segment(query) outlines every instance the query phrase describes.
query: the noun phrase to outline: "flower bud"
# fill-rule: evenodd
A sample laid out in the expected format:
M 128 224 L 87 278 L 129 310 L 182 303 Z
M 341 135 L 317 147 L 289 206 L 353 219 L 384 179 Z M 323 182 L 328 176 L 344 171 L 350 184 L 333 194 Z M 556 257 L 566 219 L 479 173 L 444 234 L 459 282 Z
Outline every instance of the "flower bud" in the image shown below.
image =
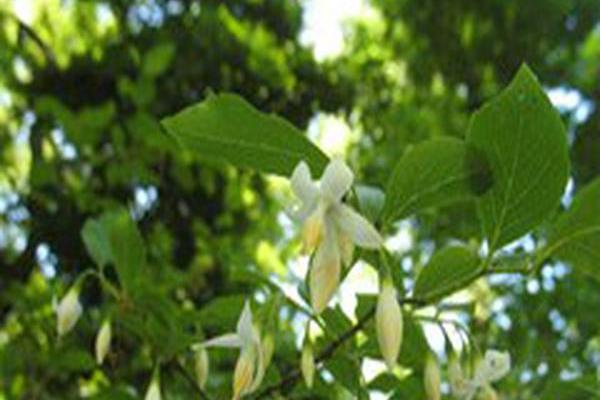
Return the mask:
M 155 374 L 147 390 L 144 400 L 161 400 L 161 397 L 160 382 L 158 374 Z
M 403 331 L 403 321 L 401 308 L 396 298 L 396 291 L 392 283 L 389 279 L 384 279 L 379 296 L 375 315 L 376 323 L 376 331 L 380 350 L 387 365 L 390 370 L 395 366 L 402 343 Z
M 301 371 L 305 381 L 307 387 L 311 389 L 314 381 L 315 367 L 315 363 L 313 351 L 310 342 L 306 341 L 304 345 L 302 350 L 301 361 Z
M 236 400 L 246 393 L 252 387 L 254 372 L 254 355 L 251 353 L 255 350 L 251 348 L 242 349 L 242 350 L 235 367 L 233 383 L 233 399 Z
M 203 389 L 205 386 L 209 373 L 209 363 L 208 354 L 205 348 L 201 346 L 195 353 L 195 368 L 197 383 L 198 386 Z
M 95 344 L 96 360 L 98 365 L 102 364 L 104 359 L 110 348 L 110 344 L 111 340 L 112 332 L 110 320 L 106 319 L 103 323 L 97 335 Z
M 65 296 L 55 308 L 57 316 L 57 330 L 59 337 L 64 335 L 70 331 L 75 325 L 81 315 L 83 310 L 79 300 L 79 289 L 76 287 L 72 287 Z
M 441 400 L 440 385 L 440 372 L 439 365 L 437 360 L 432 354 L 428 354 L 425 365 L 424 374 L 424 384 L 426 395 L 427 400 Z
M 272 358 L 274 351 L 274 338 L 272 334 L 268 333 L 264 337 L 262 341 L 262 347 L 264 367 L 266 369 L 269 365 L 272 359 Z

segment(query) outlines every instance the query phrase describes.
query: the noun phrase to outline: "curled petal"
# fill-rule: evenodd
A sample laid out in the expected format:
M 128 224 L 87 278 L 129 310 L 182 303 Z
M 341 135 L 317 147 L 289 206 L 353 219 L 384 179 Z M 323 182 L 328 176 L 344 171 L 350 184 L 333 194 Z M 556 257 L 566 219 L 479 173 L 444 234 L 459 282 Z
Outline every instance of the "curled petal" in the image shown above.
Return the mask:
M 342 262 L 347 268 L 352 263 L 354 251 L 354 243 L 350 237 L 341 230 L 338 234 L 338 244 L 341 255 Z
M 294 193 L 304 204 L 309 204 L 313 202 L 318 195 L 319 190 L 315 182 L 312 180 L 310 170 L 307 164 L 302 160 L 295 168 L 290 179 L 291 186 Z
M 262 346 L 261 342 L 257 339 L 255 343 L 254 359 L 255 363 L 255 370 L 256 372 L 251 385 L 247 392 L 248 393 L 254 392 L 260 385 L 264 377 L 266 370 L 266 366 L 264 358 L 264 349 Z
M 338 286 L 340 277 L 340 255 L 335 231 L 330 226 L 326 231 L 326 235 L 322 242 L 319 246 L 313 259 L 309 274 L 309 283 L 311 298 L 311 304 L 316 313 L 321 313 L 326 307 Z
M 388 280 L 384 280 L 378 300 L 375 317 L 376 321 L 376 330 L 379 346 L 387 366 L 391 370 L 396 365 L 396 361 L 401 348 L 403 333 L 403 321 L 401 308 L 396 298 L 396 291 L 392 283 Z
M 255 340 L 255 331 L 253 325 L 253 319 L 251 310 L 250 305 L 248 301 L 246 301 L 243 309 L 238 321 L 237 326 L 237 334 L 241 341 L 243 347 L 252 346 Z
M 343 232 L 350 237 L 355 244 L 361 247 L 372 249 L 378 248 L 383 244 L 383 239 L 373 225 L 364 217 L 345 204 L 339 204 L 332 210 L 336 223 Z
M 238 334 L 234 333 L 230 333 L 220 336 L 216 337 L 200 344 L 192 346 L 194 350 L 199 349 L 203 347 L 207 348 L 210 347 L 219 347 L 234 348 L 242 346 L 242 342 Z
M 341 159 L 336 158 L 331 161 L 325 169 L 321 179 L 320 185 L 322 196 L 330 202 L 339 202 L 345 194 L 350 188 L 353 182 L 354 176 L 353 172 L 350 169 Z
M 254 373 L 254 354 L 253 356 L 254 349 L 250 348 L 242 350 L 239 357 L 234 371 L 233 388 L 233 399 L 236 400 L 248 392 L 252 384 Z

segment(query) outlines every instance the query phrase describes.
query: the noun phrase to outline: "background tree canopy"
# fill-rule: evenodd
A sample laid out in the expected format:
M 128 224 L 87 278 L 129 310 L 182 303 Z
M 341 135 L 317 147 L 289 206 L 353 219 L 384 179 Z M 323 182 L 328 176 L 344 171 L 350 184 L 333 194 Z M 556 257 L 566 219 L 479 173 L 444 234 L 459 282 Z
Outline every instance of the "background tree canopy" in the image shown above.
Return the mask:
M 233 330 L 245 299 L 253 299 L 255 318 L 275 340 L 275 353 L 262 386 L 268 388 L 297 369 L 306 320 L 304 276 L 309 259 L 299 256 L 298 230 L 286 213 L 292 197 L 284 179 L 257 171 L 255 158 L 236 148 L 193 145 L 169 125 L 183 108 L 204 100 L 202 126 L 225 137 L 243 131 L 261 138 L 261 131 L 240 119 L 229 131 L 221 130 L 220 121 L 260 110 L 268 129 L 301 130 L 328 155 L 343 155 L 360 183 L 350 197 L 372 221 L 381 213 L 391 223 L 385 226 L 387 257 L 397 287 L 411 291 L 419 271 L 456 261 L 455 278 L 470 285 L 435 306 L 436 311 L 406 318 L 400 373 L 386 374 L 379 360 L 371 322 L 327 358 L 310 391 L 296 378 L 282 388 L 284 398 L 381 398 L 423 398 L 421 372 L 428 343 L 445 363 L 449 348 L 468 341 L 473 349 L 500 348 L 511 352 L 513 368 L 497 387 L 504 399 L 587 399 L 600 397 L 596 369 L 600 363 L 598 237 L 566 246 L 561 240 L 580 224 L 598 223 L 600 159 L 600 2 L 596 0 L 501 0 L 436 2 L 431 0 L 307 1 L 249 0 L 86 0 L 0 0 L 0 399 L 141 398 L 159 363 L 163 397 L 173 399 L 197 397 L 190 344 Z M 461 139 L 485 152 L 490 142 L 477 132 L 504 128 L 492 105 L 473 113 L 494 96 L 532 85 L 525 62 L 561 115 L 569 148 L 570 170 L 563 196 L 560 153 L 551 165 L 535 164 L 531 173 L 554 167 L 562 205 L 534 202 L 521 220 L 535 219 L 535 229 L 500 228 L 497 219 L 484 220 L 482 232 L 473 198 L 441 205 L 439 198 L 460 197 L 451 191 L 378 209 L 386 185 L 417 192 L 427 178 L 403 179 L 403 171 L 420 170 L 419 160 L 402 159 L 405 164 L 392 173 L 401 156 L 420 152 L 433 165 L 464 151 Z M 343 283 L 322 319 L 315 349 L 325 351 L 373 306 L 377 290 L 376 261 L 366 251 Z M 53 298 L 61 298 L 76 281 L 82 283 L 83 316 L 71 334 L 57 339 Z M 210 351 L 210 374 L 205 391 L 215 400 L 229 397 L 236 352 L 219 349 Z M 492 249 L 500 249 L 505 273 L 480 278 L 461 273 L 476 250 L 485 249 L 484 236 Z M 92 352 L 95 335 L 107 315 L 113 320 L 113 342 L 104 366 L 97 366 Z M 490 182 L 479 181 L 480 212 L 496 191 L 503 191 L 497 173 Z M 542 137 L 541 142 L 524 143 L 524 160 L 543 159 L 549 143 Z M 437 297 L 441 277 L 420 278 L 414 292 Z M 536 259 L 533 274 L 512 274 L 537 248 L 551 249 Z M 291 155 L 265 172 L 289 175 L 297 160 Z M 77 280 L 84 271 L 102 268 L 111 288 L 94 279 Z M 315 173 L 327 163 L 323 154 L 314 150 L 311 160 Z M 431 138 L 444 141 L 441 146 L 419 147 Z M 211 103 L 220 113 L 211 130 Z M 533 191 L 553 195 L 552 188 L 544 184 Z M 549 119 L 543 131 L 563 130 Z M 536 218 L 546 207 L 553 210 L 551 218 Z M 222 160 L 237 156 L 243 169 Z M 343 33 L 344 46 L 337 49 L 336 35 Z M 489 160 L 491 170 L 508 159 Z M 339 15 L 350 16 L 341 26 L 334 18 Z M 230 116 L 218 103 L 230 101 Z M 120 291 L 117 301 L 107 293 L 114 289 Z

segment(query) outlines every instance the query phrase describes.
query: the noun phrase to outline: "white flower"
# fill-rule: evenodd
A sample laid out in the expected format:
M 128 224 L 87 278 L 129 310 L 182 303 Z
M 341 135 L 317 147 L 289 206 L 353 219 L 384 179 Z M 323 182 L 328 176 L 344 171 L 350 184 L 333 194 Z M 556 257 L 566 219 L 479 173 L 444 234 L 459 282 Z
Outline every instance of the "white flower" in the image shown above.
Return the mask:
M 314 354 L 312 349 L 312 345 L 307 341 L 306 341 L 303 347 L 301 357 L 301 371 L 307 387 L 310 389 L 313 386 L 315 370 L 315 365 Z
M 160 381 L 158 375 L 159 374 L 155 374 L 147 390 L 144 400 L 161 400 L 161 396 Z
M 253 325 L 252 315 L 249 302 L 246 302 L 237 324 L 236 332 L 223 335 L 212 339 L 193 347 L 196 349 L 211 347 L 229 347 L 240 348 L 240 355 L 235 367 L 233 385 L 233 399 L 238 399 L 243 395 L 248 394 L 256 390 L 259 386 L 264 376 L 265 370 L 262 347 L 259 334 Z
M 57 316 L 57 330 L 59 337 L 64 335 L 70 331 L 75 325 L 82 313 L 83 309 L 79 301 L 79 288 L 74 285 L 68 292 L 58 305 L 55 305 L 55 309 Z
M 103 323 L 97 335 L 95 345 L 96 360 L 99 365 L 102 364 L 104 359 L 110 348 L 110 344 L 111 340 L 112 332 L 110 320 L 106 319 Z
M 469 380 L 463 376 L 460 366 L 456 360 L 451 360 L 449 366 L 449 376 L 451 388 L 454 395 L 463 400 L 472 400 L 479 390 L 480 397 L 487 400 L 493 400 L 498 397 L 495 391 L 490 384 L 503 378 L 509 372 L 511 362 L 509 353 L 495 350 L 487 350 L 483 359 L 477 362 L 473 379 Z
M 427 400 L 441 400 L 440 383 L 440 370 L 437 358 L 430 354 L 427 355 L 424 371 L 424 386 Z
M 205 386 L 208 378 L 209 372 L 209 360 L 207 352 L 205 348 L 200 348 L 195 351 L 195 366 L 196 378 L 198 386 L 203 389 Z
M 390 371 L 396 365 L 396 361 L 401 348 L 403 333 L 403 321 L 401 308 L 396 297 L 396 291 L 392 283 L 389 279 L 384 279 L 381 287 L 377 305 L 375 317 L 376 321 L 376 331 L 380 350 Z
M 478 386 L 482 387 L 490 383 L 495 382 L 501 379 L 509 372 L 511 363 L 510 358 L 510 354 L 507 352 L 502 352 L 495 350 L 487 350 L 484 356 L 484 359 L 477 364 L 474 377 L 474 383 Z
M 324 170 L 320 182 L 313 181 L 308 165 L 303 161 L 298 164 L 291 177 L 292 190 L 302 203 L 300 210 L 295 213 L 296 218 L 303 222 L 303 246 L 306 253 L 317 249 L 312 261 L 309 279 L 312 307 L 318 313 L 322 312 L 331 298 L 339 283 L 341 262 L 348 264 L 352 259 L 354 245 L 375 250 L 382 245 L 382 237 L 368 220 L 342 202 L 342 198 L 351 188 L 354 176 L 348 166 L 340 159 L 333 159 Z

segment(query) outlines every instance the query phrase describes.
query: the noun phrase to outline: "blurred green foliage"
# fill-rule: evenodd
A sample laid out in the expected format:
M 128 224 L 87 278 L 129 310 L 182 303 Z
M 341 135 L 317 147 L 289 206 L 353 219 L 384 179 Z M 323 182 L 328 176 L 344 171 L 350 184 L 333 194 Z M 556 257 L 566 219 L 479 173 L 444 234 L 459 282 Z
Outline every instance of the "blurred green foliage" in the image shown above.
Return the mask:
M 370 0 L 370 11 L 347 25 L 347 45 L 342 55 L 318 63 L 298 38 L 302 27 L 303 3 L 277 0 L 32 1 L 27 20 L 15 10 L 14 1 L 0 0 L 0 345 L 0 399 L 137 398 L 143 395 L 158 359 L 161 363 L 161 381 L 166 399 L 191 398 L 196 392 L 175 366 L 180 363 L 193 374 L 189 344 L 233 329 L 246 297 L 256 299 L 255 316 L 265 333 L 275 333 L 275 355 L 263 385 L 270 385 L 299 364 L 298 318 L 305 312 L 273 283 L 293 279 L 287 267 L 299 250 L 282 215 L 286 199 L 277 180 L 221 163 L 218 154 L 196 155 L 165 134 L 159 121 L 216 92 L 236 92 L 260 111 L 281 115 L 302 130 L 318 112 L 344 118 L 356 134 L 346 156 L 361 182 L 372 185 L 357 189 L 357 200 L 367 215 L 401 155 L 428 139 L 454 140 L 466 137 L 472 112 L 507 85 L 523 62 L 528 63 L 547 90 L 575 100 L 558 107 L 567 130 L 571 164 L 570 183 L 563 205 L 600 173 L 600 4 L 598 0 L 458 1 Z M 513 370 L 498 386 L 505 399 L 593 398 L 594 375 L 600 359 L 598 282 L 574 272 L 570 265 L 543 259 L 535 276 L 500 275 L 473 283 L 468 302 L 458 309 L 476 346 L 508 349 L 513 357 Z M 401 363 L 414 369 L 409 377 L 381 374 L 368 382 L 360 373 L 361 356 L 380 358 L 372 323 L 324 364 L 328 373 L 317 379 L 312 393 L 300 384 L 290 387 L 290 398 L 367 398 L 369 390 L 394 391 L 394 398 L 422 398 L 419 374 L 427 346 L 416 316 L 407 315 Z M 411 282 L 434 251 L 460 241 L 476 249 L 482 240 L 473 202 L 421 209 L 402 224 L 410 224 L 411 246 L 394 252 L 390 258 L 396 283 Z M 122 297 L 112 298 L 97 279 L 85 279 L 82 290 L 83 318 L 68 336 L 56 338 L 52 297 L 61 297 L 84 270 L 102 268 L 107 280 L 124 289 Z M 213 350 L 207 392 L 215 399 L 227 398 L 236 352 Z M 353 325 L 349 317 L 337 306 L 326 310 L 316 348 L 321 349 Z M 113 318 L 114 343 L 103 368 L 95 365 L 92 351 L 95 334 L 106 315 Z M 589 189 L 585 207 L 557 216 L 558 227 L 595 219 L 593 197 L 597 183 Z M 517 259 L 544 242 L 551 223 L 538 228 L 512 250 Z M 375 302 L 373 295 L 358 295 L 356 316 L 365 315 Z M 525 150 L 533 157 L 544 149 L 532 146 Z M 382 210 L 374 205 L 372 221 Z M 587 270 L 599 277 L 591 261 Z

